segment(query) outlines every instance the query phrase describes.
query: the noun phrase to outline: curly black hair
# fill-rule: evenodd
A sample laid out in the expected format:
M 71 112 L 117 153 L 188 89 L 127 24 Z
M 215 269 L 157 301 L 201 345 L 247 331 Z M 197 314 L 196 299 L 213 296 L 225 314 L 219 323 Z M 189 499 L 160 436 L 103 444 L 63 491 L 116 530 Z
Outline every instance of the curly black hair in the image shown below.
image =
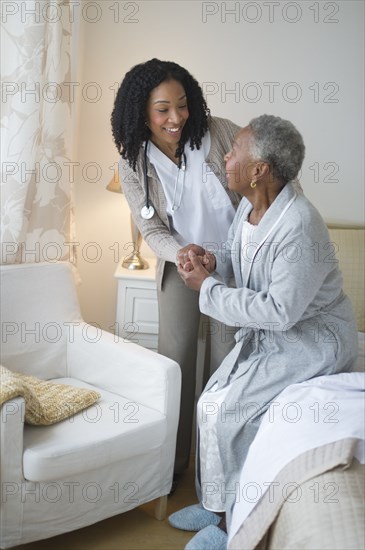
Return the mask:
M 151 132 L 145 123 L 146 117 L 146 107 L 151 91 L 165 81 L 176 80 L 182 85 L 186 94 L 189 116 L 184 126 L 182 135 L 176 151 L 177 158 L 182 154 L 185 143 L 190 140 L 190 149 L 200 148 L 202 138 L 207 130 L 210 111 L 203 96 L 201 88 L 195 78 L 185 69 L 174 62 L 164 61 L 155 58 L 134 66 L 125 76 L 118 90 L 111 116 L 112 131 L 115 144 L 124 159 L 128 160 L 130 166 L 135 170 L 138 157 L 142 143 L 150 137 Z

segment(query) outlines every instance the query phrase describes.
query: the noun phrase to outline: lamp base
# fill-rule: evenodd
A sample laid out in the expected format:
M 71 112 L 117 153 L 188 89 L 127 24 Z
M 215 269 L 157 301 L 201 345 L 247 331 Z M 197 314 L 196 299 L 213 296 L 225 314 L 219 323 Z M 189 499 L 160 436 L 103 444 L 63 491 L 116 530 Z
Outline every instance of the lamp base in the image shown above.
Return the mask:
M 130 270 L 141 270 L 150 268 L 148 262 L 141 257 L 139 252 L 134 252 L 128 256 L 124 259 L 122 263 L 122 267 L 123 267 Z

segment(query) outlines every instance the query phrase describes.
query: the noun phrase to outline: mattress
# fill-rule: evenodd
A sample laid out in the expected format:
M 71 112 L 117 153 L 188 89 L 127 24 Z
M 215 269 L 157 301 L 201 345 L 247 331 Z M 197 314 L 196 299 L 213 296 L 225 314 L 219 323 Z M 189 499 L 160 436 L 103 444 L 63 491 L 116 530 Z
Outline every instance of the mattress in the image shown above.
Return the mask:
M 309 450 L 290 462 L 275 479 L 272 485 L 272 491 L 268 491 L 242 525 L 228 545 L 228 550 L 267 550 L 324 549 L 339 550 L 364 548 L 365 534 L 364 526 L 365 468 L 354 456 L 357 440 L 349 438 Z

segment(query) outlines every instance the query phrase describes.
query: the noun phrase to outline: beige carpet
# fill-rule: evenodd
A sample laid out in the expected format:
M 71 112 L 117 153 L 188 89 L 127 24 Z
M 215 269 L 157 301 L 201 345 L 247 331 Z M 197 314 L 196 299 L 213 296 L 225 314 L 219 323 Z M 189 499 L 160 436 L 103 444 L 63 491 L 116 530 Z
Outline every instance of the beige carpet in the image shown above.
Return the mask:
M 55 537 L 15 547 L 19 550 L 43 550 L 47 549 L 58 550 L 182 550 L 195 533 L 176 530 L 169 525 L 167 519 L 160 521 L 156 520 L 153 515 L 154 509 L 154 503 L 149 503 L 125 513 L 105 520 L 91 526 Z M 194 461 L 193 459 L 190 468 L 180 479 L 175 493 L 168 498 L 168 514 L 189 505 L 197 502 L 194 485 Z

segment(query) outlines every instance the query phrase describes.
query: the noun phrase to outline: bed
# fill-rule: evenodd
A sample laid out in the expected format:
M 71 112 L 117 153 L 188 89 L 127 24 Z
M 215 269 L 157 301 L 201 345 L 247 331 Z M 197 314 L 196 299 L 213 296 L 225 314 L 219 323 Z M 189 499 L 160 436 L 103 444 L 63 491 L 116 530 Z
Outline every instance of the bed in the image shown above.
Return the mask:
M 321 377 L 288 387 L 275 400 L 265 415 L 257 435 L 251 446 L 241 474 L 238 496 L 233 510 L 228 542 L 228 550 L 321 549 L 363 549 L 365 545 L 364 519 L 365 515 L 365 445 L 364 438 L 365 372 L 364 257 L 365 229 L 349 227 L 329 227 L 332 245 L 328 248 L 335 250 L 344 279 L 344 288 L 353 304 L 358 326 L 359 355 L 353 372 Z

